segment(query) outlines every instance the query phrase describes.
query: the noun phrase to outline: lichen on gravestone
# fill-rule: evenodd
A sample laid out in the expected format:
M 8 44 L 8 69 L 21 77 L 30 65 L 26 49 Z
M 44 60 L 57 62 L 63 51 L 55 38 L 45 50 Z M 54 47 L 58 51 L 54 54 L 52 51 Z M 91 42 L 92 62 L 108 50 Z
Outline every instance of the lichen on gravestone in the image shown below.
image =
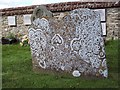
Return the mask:
M 37 6 L 33 11 L 33 13 L 31 17 L 31 21 L 32 23 L 35 19 L 40 18 L 40 19 L 43 18 L 49 18 L 53 17 L 53 15 L 51 11 L 48 11 L 46 7 L 41 5 L 39 6 Z
M 43 18 L 48 19 L 53 18 L 53 15 L 51 11 L 47 10 L 47 8 L 45 6 L 41 5 L 39 6 L 37 6 L 33 11 L 33 15 L 32 13 L 31 18 L 32 26 L 31 24 L 30 28 L 39 28 L 37 27 L 39 23 L 39 21 L 42 17 Z M 37 24 L 37 22 L 38 22 L 38 23 Z
M 106 61 L 106 56 L 104 46 L 104 42 L 102 37 L 102 33 L 100 21 L 100 17 L 98 13 L 89 9 L 76 9 L 74 10 L 69 12 L 69 13 L 59 20 L 57 20 L 53 18 L 48 19 L 43 17 L 43 18 L 39 18 L 36 16 L 35 20 L 31 23 L 36 27 L 30 27 L 29 30 L 29 34 L 30 44 L 32 56 L 33 64 L 33 68 L 37 69 L 41 68 L 47 70 L 51 69 L 56 71 L 67 72 L 72 74 L 76 77 L 81 76 L 91 76 L 104 77 L 108 77 L 108 73 Z M 40 17 L 42 17 L 38 15 L 44 15 L 42 14 L 37 15 Z

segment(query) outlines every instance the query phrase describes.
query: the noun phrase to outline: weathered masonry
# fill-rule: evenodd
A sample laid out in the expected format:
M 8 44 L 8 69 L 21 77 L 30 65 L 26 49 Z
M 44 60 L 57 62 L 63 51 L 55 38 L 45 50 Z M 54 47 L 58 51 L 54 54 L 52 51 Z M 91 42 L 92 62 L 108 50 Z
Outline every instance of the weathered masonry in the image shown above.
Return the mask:
M 95 10 L 99 12 L 100 12 L 101 16 L 101 22 L 103 34 L 103 36 L 105 36 L 107 40 L 112 39 L 118 39 L 119 37 L 120 19 L 120 2 L 64 2 L 64 3 L 46 4 L 44 5 L 48 8 L 47 9 L 51 11 L 56 19 L 60 19 L 62 17 L 68 12 L 75 9 L 80 8 L 87 8 Z M 0 9 L 1 15 L 3 17 L 0 17 L 2 22 L 2 24 L 0 24 L 1 29 L 0 30 L 2 32 L 2 36 L 6 36 L 10 33 L 12 33 L 17 36 L 19 37 L 23 35 L 28 34 L 27 32 L 28 28 L 29 27 L 31 23 L 30 19 L 34 8 L 39 5 L 34 5 L 32 6 L 18 7 L 14 8 L 10 8 Z
M 108 77 L 108 70 L 106 60 L 106 56 L 104 47 L 104 43 L 102 35 L 101 20 L 99 13 L 95 11 L 88 9 L 78 8 L 80 9 L 75 9 L 71 11 L 66 15 L 62 18 L 58 20 L 57 21 L 55 17 L 52 17 L 52 12 L 48 11 L 45 6 L 40 6 L 36 8 L 35 8 L 32 15 L 34 18 L 30 27 L 28 31 L 29 32 L 29 36 L 31 52 L 32 56 L 33 70 L 40 70 L 42 69 L 55 71 L 60 72 L 65 72 L 73 74 L 73 76 L 77 77 L 82 76 L 87 76 Z

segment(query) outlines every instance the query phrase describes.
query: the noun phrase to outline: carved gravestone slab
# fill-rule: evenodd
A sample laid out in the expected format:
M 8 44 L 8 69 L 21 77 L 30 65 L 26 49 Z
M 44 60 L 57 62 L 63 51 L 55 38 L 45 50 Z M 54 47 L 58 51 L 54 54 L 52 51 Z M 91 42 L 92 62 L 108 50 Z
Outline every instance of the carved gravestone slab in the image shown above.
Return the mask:
M 100 17 L 98 13 L 89 9 L 75 9 L 65 16 L 60 20 L 40 18 L 38 18 L 33 21 L 33 25 L 29 29 L 29 34 L 30 44 L 33 61 L 33 67 L 36 68 L 50 69 L 52 70 L 68 72 L 72 74 L 77 77 L 78 76 L 86 75 L 90 76 L 91 75 L 93 76 L 106 77 L 108 76 L 108 72 L 106 62 L 106 57 L 104 47 L 104 42 L 103 42 L 101 26 L 100 21 Z

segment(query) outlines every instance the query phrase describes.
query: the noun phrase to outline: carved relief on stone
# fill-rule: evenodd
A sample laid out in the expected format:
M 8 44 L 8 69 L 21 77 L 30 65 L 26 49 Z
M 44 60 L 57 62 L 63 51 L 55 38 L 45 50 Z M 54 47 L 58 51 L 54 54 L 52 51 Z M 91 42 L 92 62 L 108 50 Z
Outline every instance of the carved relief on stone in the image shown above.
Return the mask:
M 71 45 L 71 50 L 79 51 L 81 47 L 80 39 L 76 38 L 74 38 L 71 42 L 70 47 Z
M 57 20 L 53 18 L 49 19 L 43 18 L 37 18 L 31 23 L 33 23 L 29 30 L 30 45 L 32 53 L 32 57 L 36 57 L 33 60 L 38 62 L 38 67 L 40 67 L 44 69 L 50 69 L 58 71 L 63 71 L 68 72 L 72 74 L 75 70 L 76 71 L 78 72 L 74 74 L 78 76 L 86 75 L 90 75 L 103 77 L 107 77 L 108 75 L 106 60 L 106 57 L 104 48 L 104 44 L 102 36 L 102 33 L 99 14 L 97 12 L 89 10 L 90 9 L 76 9 L 72 11 L 68 13 L 70 14 L 64 16 L 61 20 L 57 21 Z
M 29 31 L 30 44 L 32 53 L 33 56 L 36 57 L 39 64 L 42 68 L 45 68 L 46 67 L 45 63 L 44 59 L 45 61 L 45 54 L 44 56 L 45 52 L 44 52 L 46 48 L 46 43 L 47 45 L 46 41 L 46 37 L 41 29 L 38 29 L 36 30 L 32 28 L 30 28 Z
M 55 45 L 63 44 L 63 39 L 59 34 L 55 34 L 51 40 L 52 44 L 57 44 Z

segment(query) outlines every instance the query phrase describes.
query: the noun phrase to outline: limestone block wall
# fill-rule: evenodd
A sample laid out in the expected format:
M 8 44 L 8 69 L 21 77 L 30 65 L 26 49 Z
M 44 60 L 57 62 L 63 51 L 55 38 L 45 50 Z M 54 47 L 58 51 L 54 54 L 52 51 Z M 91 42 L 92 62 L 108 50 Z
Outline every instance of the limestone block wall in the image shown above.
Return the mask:
M 113 39 L 114 40 L 119 38 L 120 24 L 120 8 L 108 8 L 107 11 L 107 39 Z

